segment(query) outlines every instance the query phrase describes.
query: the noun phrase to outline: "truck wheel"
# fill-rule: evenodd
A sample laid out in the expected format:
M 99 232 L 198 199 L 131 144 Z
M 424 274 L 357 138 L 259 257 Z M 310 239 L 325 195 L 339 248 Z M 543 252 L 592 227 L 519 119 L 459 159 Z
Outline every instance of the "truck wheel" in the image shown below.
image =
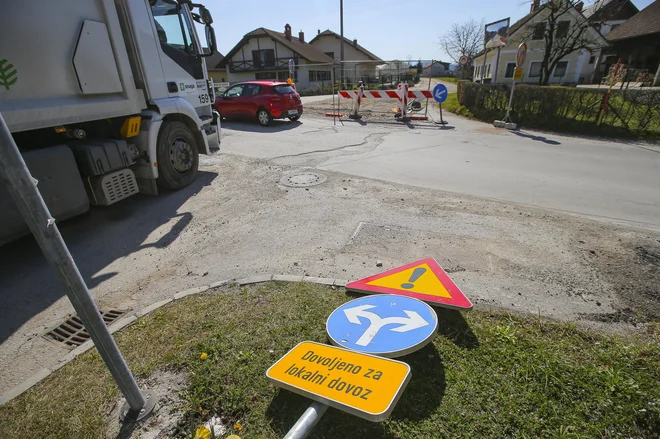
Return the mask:
M 197 142 L 192 132 L 184 123 L 176 121 L 165 121 L 161 127 L 158 137 L 157 154 L 158 169 L 159 175 L 157 182 L 160 187 L 170 190 L 177 190 L 186 187 L 194 181 L 198 170 L 199 159 Z

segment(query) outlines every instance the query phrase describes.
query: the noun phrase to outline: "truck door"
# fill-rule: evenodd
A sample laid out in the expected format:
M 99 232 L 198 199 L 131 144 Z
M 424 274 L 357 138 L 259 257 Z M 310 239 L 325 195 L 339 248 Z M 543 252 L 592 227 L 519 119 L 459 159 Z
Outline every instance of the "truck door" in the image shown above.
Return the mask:
M 168 90 L 171 97 L 178 96 L 183 98 L 190 102 L 200 116 L 209 116 L 211 99 L 209 93 L 207 79 L 202 58 L 198 56 L 201 50 L 193 25 L 190 12 L 186 6 L 172 0 L 151 0 L 151 9 L 154 18 L 160 46 L 165 57 L 161 56 L 161 62 L 165 78 L 168 84 Z

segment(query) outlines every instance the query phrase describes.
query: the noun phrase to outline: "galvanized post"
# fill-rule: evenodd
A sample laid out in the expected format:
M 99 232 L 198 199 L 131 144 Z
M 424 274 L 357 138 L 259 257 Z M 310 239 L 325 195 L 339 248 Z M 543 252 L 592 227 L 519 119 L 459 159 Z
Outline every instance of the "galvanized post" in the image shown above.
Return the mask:
M 314 401 L 308 408 L 294 425 L 288 432 L 283 439 L 306 439 L 318 423 L 329 407 L 327 405 Z
M 130 407 L 129 415 L 135 419 L 145 416 L 156 401 L 150 396 L 150 402 L 145 399 L 106 326 L 68 249 L 37 187 L 38 182 L 33 179 L 1 114 L 0 115 L 0 179 L 4 182 L 16 205 L 32 232 L 47 260 L 59 279 L 76 311 Z

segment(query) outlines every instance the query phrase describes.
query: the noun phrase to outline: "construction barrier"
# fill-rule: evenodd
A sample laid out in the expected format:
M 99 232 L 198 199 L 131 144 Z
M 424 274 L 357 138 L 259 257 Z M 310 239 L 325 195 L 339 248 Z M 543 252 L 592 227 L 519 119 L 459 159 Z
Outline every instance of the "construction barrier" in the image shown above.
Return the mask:
M 408 115 L 408 105 L 409 99 L 432 99 L 433 95 L 431 91 L 425 90 L 419 90 L 413 91 L 408 89 L 408 84 L 403 83 L 399 83 L 396 90 L 364 90 L 364 86 L 361 85 L 358 90 L 342 90 L 338 92 L 340 98 L 353 100 L 353 106 L 350 118 L 358 119 L 361 117 L 359 113 L 360 106 L 363 98 L 372 99 L 397 100 L 397 112 L 394 116 L 399 120 L 405 121 L 412 120 L 428 120 L 427 116 L 412 116 Z

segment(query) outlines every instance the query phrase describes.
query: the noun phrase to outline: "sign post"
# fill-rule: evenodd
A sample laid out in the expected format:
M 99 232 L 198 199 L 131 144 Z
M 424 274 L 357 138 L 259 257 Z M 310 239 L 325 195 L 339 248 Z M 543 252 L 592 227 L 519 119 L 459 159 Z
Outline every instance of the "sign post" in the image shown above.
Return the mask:
M 345 286 L 348 291 L 369 294 L 377 293 L 407 296 L 421 300 L 433 306 L 443 307 L 461 310 L 468 310 L 472 308 L 472 303 L 433 258 L 427 258 L 356 281 L 350 282 Z
M 511 121 L 510 114 L 516 82 L 522 80 L 523 73 L 523 69 L 522 67 L 525 61 L 527 52 L 527 45 L 523 41 L 519 46 L 516 58 L 516 66 L 514 73 L 510 95 L 506 114 L 504 120 L 500 121 L 494 121 L 494 126 L 499 127 L 503 127 L 509 129 L 516 129 L 516 124 Z
M 410 378 L 410 366 L 403 362 L 355 352 L 310 341 L 304 341 L 295 347 L 269 368 L 266 374 L 269 381 L 275 385 L 306 397 L 324 405 L 333 407 L 373 422 L 380 422 L 387 419 L 398 401 Z M 318 404 L 314 404 L 307 410 L 324 411 Z M 291 437 L 306 437 L 299 434 Z M 314 419 L 320 418 L 321 412 Z
M 445 125 L 448 123 L 443 120 L 442 106 L 442 102 L 446 100 L 448 95 L 448 91 L 446 86 L 442 84 L 437 84 L 434 88 L 433 92 L 433 96 L 435 100 L 439 103 L 440 121 L 435 123 Z
M 438 325 L 437 314 L 430 306 L 420 300 L 404 296 L 380 295 L 372 295 L 350 301 L 339 307 L 329 316 L 326 325 L 328 336 L 333 344 L 349 350 L 390 358 L 406 355 L 416 351 L 430 343 L 437 333 Z

